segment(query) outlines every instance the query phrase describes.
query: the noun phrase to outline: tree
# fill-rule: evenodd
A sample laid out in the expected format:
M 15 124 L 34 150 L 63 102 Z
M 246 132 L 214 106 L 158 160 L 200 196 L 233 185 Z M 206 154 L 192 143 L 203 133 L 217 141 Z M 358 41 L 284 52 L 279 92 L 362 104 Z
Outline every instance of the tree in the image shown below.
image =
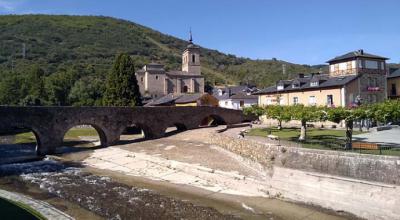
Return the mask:
M 44 101 L 46 100 L 45 86 L 44 88 L 45 82 L 45 75 L 44 71 L 38 66 L 36 65 L 31 68 L 31 69 L 28 73 L 25 79 L 25 82 L 21 86 L 23 95 L 22 99 L 19 101 L 19 105 L 28 106 L 37 106 L 44 105 L 48 102 Z
M 359 131 L 362 131 L 362 122 L 368 119 L 369 115 L 369 111 L 367 111 L 371 108 L 368 106 L 363 105 L 358 107 L 353 110 L 354 120 L 360 122 Z
M 387 100 L 387 101 L 380 103 L 375 104 L 371 107 L 373 110 L 373 118 L 377 121 L 386 124 L 390 122 L 398 121 L 400 118 L 400 110 L 399 112 L 400 106 L 400 101 L 398 100 Z
M 0 84 L 0 105 L 17 105 L 23 95 L 21 91 L 22 90 L 21 86 L 23 82 L 22 78 L 15 75 L 10 74 L 1 79 Z
M 261 107 L 257 105 L 252 105 L 251 107 L 247 107 L 243 109 L 243 113 L 248 116 L 251 115 L 253 115 L 257 117 L 258 118 L 265 114 L 265 108 Z
M 104 89 L 103 81 L 94 77 L 85 77 L 75 82 L 74 86 L 72 87 L 68 97 L 73 106 L 100 106 L 101 102 L 102 96 Z
M 270 105 L 266 107 L 266 111 L 265 111 L 267 118 L 269 118 L 274 119 L 278 121 L 278 130 L 281 130 L 282 128 L 282 122 L 284 121 L 286 122 L 291 120 L 290 111 L 289 113 L 288 108 L 287 106 L 275 105 Z
M 306 141 L 307 123 L 308 122 L 320 121 L 323 117 L 323 115 L 324 115 L 322 110 L 315 106 L 294 105 L 289 107 L 289 111 L 291 112 L 292 118 L 294 120 L 299 120 L 301 123 L 301 129 L 299 139 L 301 141 Z
M 355 119 L 354 110 L 352 109 L 347 109 L 342 107 L 338 107 L 336 108 L 330 108 L 328 112 L 328 120 L 333 122 L 335 123 L 339 123 L 342 121 L 346 122 L 345 123 L 346 131 L 346 144 L 345 148 L 348 149 L 352 149 L 352 139 L 353 127 L 353 123 Z
M 117 56 L 112 69 L 107 78 L 106 84 L 106 88 L 103 101 L 105 105 L 110 106 L 141 106 L 141 95 L 139 91 L 138 83 L 135 75 L 134 66 L 133 62 L 129 55 L 125 54 L 121 54 Z

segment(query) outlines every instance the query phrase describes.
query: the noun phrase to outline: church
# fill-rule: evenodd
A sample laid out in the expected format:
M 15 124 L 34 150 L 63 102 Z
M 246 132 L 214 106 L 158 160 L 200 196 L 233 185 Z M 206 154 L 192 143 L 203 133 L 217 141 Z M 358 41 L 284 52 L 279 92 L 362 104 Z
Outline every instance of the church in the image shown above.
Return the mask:
M 147 98 L 156 99 L 164 96 L 168 94 L 180 95 L 190 93 L 197 93 L 204 94 L 204 78 L 201 74 L 200 55 L 200 48 L 194 44 L 193 45 L 192 35 L 190 34 L 189 44 L 187 46 L 182 55 L 182 69 L 180 70 L 165 71 L 163 64 L 153 63 L 148 64 L 135 73 L 140 89 L 142 96 Z

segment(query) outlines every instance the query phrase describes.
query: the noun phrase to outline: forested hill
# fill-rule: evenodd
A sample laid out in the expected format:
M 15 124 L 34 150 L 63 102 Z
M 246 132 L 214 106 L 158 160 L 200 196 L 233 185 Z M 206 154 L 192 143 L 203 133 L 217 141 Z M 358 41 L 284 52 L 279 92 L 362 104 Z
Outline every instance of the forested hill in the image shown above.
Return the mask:
M 136 69 L 151 61 L 165 64 L 167 69 L 180 69 L 182 52 L 187 45 L 186 41 L 170 36 L 132 22 L 107 17 L 79 16 L 29 15 L 7 15 L 0 18 L 0 104 L 9 104 L 10 100 L 5 101 L 2 92 L 10 92 L 3 86 L 10 87 L 14 83 L 29 83 L 27 79 L 14 79 L 38 67 L 44 70 L 47 100 L 52 104 L 79 104 L 83 92 L 89 92 L 88 96 L 97 100 L 101 94 L 101 83 L 110 69 L 116 54 L 124 52 L 130 54 L 135 61 Z M 308 66 L 293 64 L 274 59 L 270 60 L 253 60 L 225 54 L 211 49 L 201 48 L 202 70 L 208 84 L 237 84 L 245 82 L 254 83 L 261 87 L 273 84 L 278 79 L 291 77 L 295 74 L 319 71 Z M 282 64 L 286 64 L 287 76 L 282 75 Z M 21 94 L 19 99 L 24 98 L 27 92 Z M 24 44 L 26 52 L 24 57 L 22 52 Z

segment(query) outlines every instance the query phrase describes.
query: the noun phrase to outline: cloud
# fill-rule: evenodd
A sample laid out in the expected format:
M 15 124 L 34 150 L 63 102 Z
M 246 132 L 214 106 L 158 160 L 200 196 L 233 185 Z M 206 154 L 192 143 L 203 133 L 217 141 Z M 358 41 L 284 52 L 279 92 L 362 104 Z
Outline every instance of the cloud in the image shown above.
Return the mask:
M 18 0 L 0 0 L 0 11 L 9 12 L 15 12 L 17 8 L 22 2 Z

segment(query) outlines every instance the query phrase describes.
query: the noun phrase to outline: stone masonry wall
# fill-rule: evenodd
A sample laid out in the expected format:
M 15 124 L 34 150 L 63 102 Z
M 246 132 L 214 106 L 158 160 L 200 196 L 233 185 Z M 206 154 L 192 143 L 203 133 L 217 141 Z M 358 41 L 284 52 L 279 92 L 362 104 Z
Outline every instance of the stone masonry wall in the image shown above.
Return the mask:
M 300 148 L 291 148 L 280 146 L 268 145 L 244 139 L 239 139 L 220 133 L 212 135 L 209 140 L 211 144 L 217 145 L 262 165 L 268 174 L 265 183 L 268 188 L 268 194 L 275 197 L 318 206 L 340 212 L 344 211 L 366 219 L 383 220 L 400 219 L 400 169 L 400 158 L 383 156 L 367 155 L 361 155 L 354 153 L 315 150 Z
M 329 151 L 289 147 L 270 145 L 244 139 L 236 139 L 218 132 L 210 137 L 210 143 L 220 146 L 232 152 L 269 167 L 274 166 L 322 173 L 326 174 L 352 178 L 369 181 L 374 181 L 383 183 L 400 185 L 400 158 L 390 156 L 368 155 L 363 154 L 334 151 Z

